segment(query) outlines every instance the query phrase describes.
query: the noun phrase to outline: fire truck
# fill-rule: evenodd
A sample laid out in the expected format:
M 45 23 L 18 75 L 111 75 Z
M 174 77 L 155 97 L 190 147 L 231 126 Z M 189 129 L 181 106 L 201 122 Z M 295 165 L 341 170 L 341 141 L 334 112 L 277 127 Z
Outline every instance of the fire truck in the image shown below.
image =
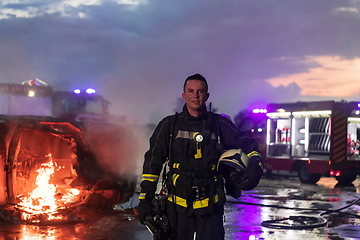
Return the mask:
M 110 102 L 105 99 L 101 95 L 97 94 L 94 89 L 89 88 L 85 90 L 76 89 L 73 91 L 53 91 L 53 87 L 48 85 L 47 83 L 38 79 L 32 79 L 21 84 L 5 83 L 0 83 L 0 115 L 20 115 L 43 116 L 48 116 L 62 118 L 68 120 L 73 120 L 78 121 L 82 119 L 106 119 L 109 115 L 109 108 Z
M 268 173 L 275 170 L 293 171 L 297 171 L 301 181 L 305 183 L 316 183 L 323 176 L 332 176 L 336 178 L 340 184 L 348 184 L 354 181 L 360 173 L 360 158 L 359 151 L 360 129 L 360 103 L 356 102 L 337 101 L 319 101 L 317 102 L 304 102 L 273 104 L 268 105 L 266 111 L 266 147 L 265 168 Z
M 50 202 L 56 203 L 57 207 L 56 212 L 60 209 L 69 208 L 78 204 L 87 205 L 91 208 L 106 210 L 112 209 L 115 204 L 127 202 L 135 191 L 136 177 L 132 170 L 131 162 L 124 152 L 135 151 L 125 142 L 132 141 L 133 136 L 130 130 L 109 120 L 108 101 L 90 89 L 83 91 L 77 89 L 73 92 L 61 91 L 53 91 L 53 88 L 46 83 L 38 79 L 33 79 L 20 84 L 0 83 L 0 188 L 6 191 L 0 191 L 0 206 L 7 205 L 15 206 L 17 210 L 28 213 L 40 206 L 40 202 L 49 194 L 45 192 L 48 188 L 52 190 Z M 45 203 L 36 215 L 42 215 L 52 207 Z M 31 201 L 32 195 L 38 187 L 45 195 L 34 197 Z M 47 174 L 48 180 L 40 179 L 40 174 L 52 169 L 53 173 Z M 37 204 L 25 209 L 25 200 Z M 64 199 L 71 194 L 74 200 Z M 128 168 L 122 169 L 125 162 Z

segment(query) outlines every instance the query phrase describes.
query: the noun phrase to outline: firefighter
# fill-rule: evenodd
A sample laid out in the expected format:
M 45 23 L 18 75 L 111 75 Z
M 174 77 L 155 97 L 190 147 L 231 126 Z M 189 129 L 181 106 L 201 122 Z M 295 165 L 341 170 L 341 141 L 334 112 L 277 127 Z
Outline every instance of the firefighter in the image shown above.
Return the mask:
M 257 186 L 263 173 L 263 162 L 259 153 L 257 140 L 247 137 L 245 132 L 241 131 L 226 117 L 208 111 L 205 104 L 209 96 L 207 81 L 201 74 L 194 74 L 185 80 L 182 96 L 185 104 L 181 113 L 166 117 L 159 123 L 150 139 L 150 148 L 145 154 L 138 208 L 139 220 L 143 225 L 146 217 L 154 215 L 153 204 L 158 181 L 164 163 L 169 159 L 169 169 L 166 180 L 168 194 L 166 204 L 166 213 L 171 229 L 170 239 L 179 240 L 193 240 L 195 235 L 197 240 L 205 239 L 223 240 L 224 236 L 223 220 L 225 197 L 223 179 L 217 171 L 217 165 L 221 154 L 227 149 L 241 149 L 247 156 L 249 160 L 247 171 L 244 175 L 245 182 L 242 187 L 243 190 L 250 190 Z

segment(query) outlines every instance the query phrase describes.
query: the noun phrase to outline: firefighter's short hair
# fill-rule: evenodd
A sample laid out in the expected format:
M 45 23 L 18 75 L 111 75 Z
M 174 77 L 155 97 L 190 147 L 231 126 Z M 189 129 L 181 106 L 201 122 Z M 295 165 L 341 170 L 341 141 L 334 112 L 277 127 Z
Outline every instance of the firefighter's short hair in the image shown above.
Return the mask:
M 192 75 L 188 77 L 187 77 L 184 83 L 183 90 L 185 93 L 185 88 L 187 81 L 192 80 L 199 80 L 204 82 L 206 87 L 206 92 L 208 92 L 208 85 L 206 80 L 205 77 L 198 73 Z

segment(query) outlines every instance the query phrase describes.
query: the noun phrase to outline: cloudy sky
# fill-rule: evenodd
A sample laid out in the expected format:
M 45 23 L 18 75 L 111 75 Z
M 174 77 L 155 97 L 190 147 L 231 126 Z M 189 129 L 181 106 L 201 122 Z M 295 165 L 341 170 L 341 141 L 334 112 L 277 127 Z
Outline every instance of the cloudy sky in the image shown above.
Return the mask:
M 302 100 L 360 100 L 360 0 L 294 0 L 290 1 L 272 0 L 190 0 L 172 1 L 158 0 L 2 0 L 0 8 L 0 82 L 20 83 L 33 78 L 38 78 L 52 85 L 55 90 L 71 90 L 75 88 L 94 87 L 112 103 L 111 112 L 117 115 L 126 115 L 129 120 L 139 123 L 157 123 L 165 116 L 173 113 L 177 100 L 181 96 L 183 83 L 186 77 L 195 73 L 201 73 L 208 79 L 211 103 L 219 112 L 225 113 L 233 118 L 238 112 L 257 103 L 261 105 L 271 102 L 288 102 Z

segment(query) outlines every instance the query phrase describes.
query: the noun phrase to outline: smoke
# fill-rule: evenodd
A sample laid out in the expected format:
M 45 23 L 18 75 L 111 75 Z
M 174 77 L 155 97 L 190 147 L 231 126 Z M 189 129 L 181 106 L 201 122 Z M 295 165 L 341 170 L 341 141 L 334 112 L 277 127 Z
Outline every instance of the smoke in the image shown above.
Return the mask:
M 132 179 L 137 178 L 141 175 L 142 165 L 146 148 L 146 143 L 148 140 L 148 132 L 144 126 L 134 125 L 125 121 L 120 119 L 115 120 L 113 119 L 112 123 L 96 122 L 86 122 L 85 127 L 86 130 L 84 136 L 89 143 L 101 168 L 108 172 L 110 172 L 124 178 Z

